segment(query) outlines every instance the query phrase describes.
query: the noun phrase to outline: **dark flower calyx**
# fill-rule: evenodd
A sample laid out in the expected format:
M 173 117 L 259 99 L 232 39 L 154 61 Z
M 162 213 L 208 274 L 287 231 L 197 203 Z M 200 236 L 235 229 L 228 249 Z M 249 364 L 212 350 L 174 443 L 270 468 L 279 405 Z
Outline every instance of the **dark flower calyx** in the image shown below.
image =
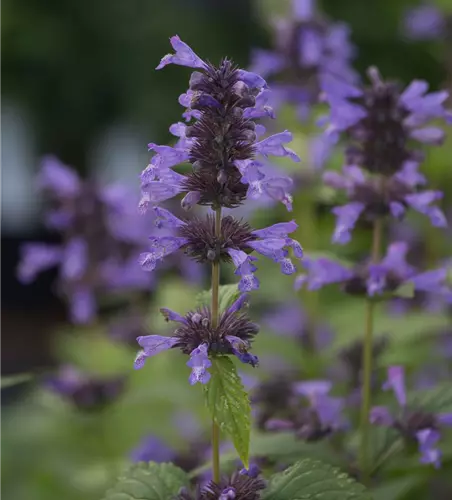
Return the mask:
M 227 310 L 220 315 L 219 323 L 217 327 L 212 326 L 210 308 L 204 306 L 193 312 L 189 312 L 184 318 L 184 322 L 174 331 L 174 337 L 178 340 L 174 347 L 179 347 L 185 354 L 189 354 L 201 344 L 207 344 L 209 353 L 216 354 L 235 354 L 236 344 L 231 339 L 237 338 L 242 344 L 242 349 L 241 354 L 245 354 L 253 339 L 259 330 L 258 326 L 249 320 L 248 316 L 243 312 Z M 166 310 L 162 310 L 162 313 L 167 315 Z
M 408 149 L 409 137 L 404 121 L 410 113 L 402 104 L 399 99 L 401 94 L 399 86 L 392 82 L 384 82 L 375 68 L 370 68 L 368 72 L 372 85 L 364 91 L 364 96 L 356 101 L 366 110 L 366 116 L 349 130 L 350 138 L 356 142 L 347 151 L 348 164 L 359 165 L 371 172 L 389 176 L 393 175 L 403 167 L 404 162 L 412 158 L 412 152 Z
M 221 498 L 237 500 L 259 500 L 260 496 L 260 492 L 266 488 L 266 483 L 262 478 L 256 477 L 251 477 L 247 475 L 236 472 L 229 478 L 224 478 L 218 483 L 211 481 L 205 486 L 200 495 L 200 500 L 217 500 Z
M 407 411 L 403 417 L 395 420 L 394 427 L 402 433 L 406 438 L 414 440 L 416 439 L 416 433 L 424 429 L 438 429 L 438 425 L 434 414 L 420 410 L 414 410 L 412 411 Z
M 248 223 L 236 219 L 231 216 L 223 217 L 221 221 L 221 233 L 218 237 L 215 233 L 215 219 L 213 215 L 209 215 L 204 219 L 194 219 L 188 220 L 186 224 L 179 229 L 180 235 L 189 241 L 182 247 L 187 255 L 199 262 L 204 262 L 208 261 L 215 262 L 221 261 L 230 262 L 231 258 L 226 249 L 232 248 L 249 252 L 251 250 L 245 245 L 250 241 L 257 239 L 252 233 L 251 228 Z

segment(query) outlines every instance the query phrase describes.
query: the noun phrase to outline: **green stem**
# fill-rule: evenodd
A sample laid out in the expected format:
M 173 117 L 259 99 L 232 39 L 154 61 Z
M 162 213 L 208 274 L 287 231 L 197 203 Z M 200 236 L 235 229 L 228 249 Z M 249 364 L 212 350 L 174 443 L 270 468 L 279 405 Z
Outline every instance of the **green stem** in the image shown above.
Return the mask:
M 312 193 L 317 190 L 317 185 L 312 187 L 312 191 L 303 193 L 297 201 L 297 215 L 296 219 L 300 226 L 299 233 L 299 241 L 301 241 L 303 248 L 305 252 L 315 251 L 317 249 L 318 231 L 318 224 L 316 210 L 316 200 Z M 307 321 L 306 324 L 306 337 L 303 343 L 308 352 L 312 354 L 315 350 L 315 328 L 317 323 L 319 304 L 319 293 L 316 291 L 311 291 L 301 290 L 300 295 L 302 305 L 306 312 Z
M 371 402 L 371 387 L 372 365 L 373 332 L 374 316 L 374 301 L 366 300 L 366 313 L 362 360 L 363 372 L 361 415 L 361 429 L 360 460 L 362 477 L 364 484 L 368 479 L 370 469 L 369 446 L 369 430 L 370 426 L 369 417 Z M 371 257 L 372 263 L 377 263 L 380 258 L 380 253 L 382 234 L 382 222 L 379 218 L 374 224 L 373 230 L 372 249 Z
M 218 261 L 214 261 L 212 264 L 212 293 L 211 314 L 212 328 L 216 328 L 218 326 L 219 318 L 219 297 L 220 275 L 220 266 Z M 212 422 L 212 453 L 213 481 L 217 483 L 220 481 L 220 453 L 219 449 L 220 443 L 220 428 L 214 420 Z M 215 211 L 215 234 L 218 239 L 221 235 L 221 207 Z

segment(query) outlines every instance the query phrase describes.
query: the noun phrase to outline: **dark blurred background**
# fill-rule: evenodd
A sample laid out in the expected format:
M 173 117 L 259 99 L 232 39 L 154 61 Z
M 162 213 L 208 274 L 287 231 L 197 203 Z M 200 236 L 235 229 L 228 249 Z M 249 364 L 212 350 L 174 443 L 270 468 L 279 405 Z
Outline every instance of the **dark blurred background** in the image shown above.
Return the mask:
M 269 46 L 271 42 L 268 20 L 271 16 L 284 15 L 288 2 L 280 0 L 127 0 L 3 0 L 2 5 L 2 321 L 3 338 L 2 374 L 10 374 L 48 365 L 51 361 L 48 347 L 48 333 L 53 325 L 64 319 L 64 309 L 52 292 L 51 284 L 54 277 L 50 271 L 28 287 L 20 286 L 15 277 L 19 246 L 26 240 L 50 241 L 54 236 L 43 231 L 39 216 L 41 201 L 33 184 L 42 154 L 52 153 L 81 173 L 109 180 L 122 180 L 138 187 L 137 176 L 148 161 L 146 145 L 150 140 L 164 143 L 169 139 L 168 125 L 178 120 L 180 112 L 176 97 L 185 90 L 187 78 L 179 68 L 168 67 L 162 72 L 153 71 L 161 57 L 169 51 L 168 37 L 177 33 L 205 58 L 216 61 L 226 54 L 246 68 L 251 48 Z M 404 10 L 419 3 L 407 0 L 381 0 L 373 2 L 358 0 L 327 0 L 320 3 L 330 17 L 350 23 L 353 41 L 359 49 L 356 65 L 362 74 L 369 63 L 379 66 L 383 75 L 394 77 L 406 82 L 415 77 L 428 79 L 433 89 L 445 82 L 444 49 L 436 42 L 407 42 L 399 33 Z

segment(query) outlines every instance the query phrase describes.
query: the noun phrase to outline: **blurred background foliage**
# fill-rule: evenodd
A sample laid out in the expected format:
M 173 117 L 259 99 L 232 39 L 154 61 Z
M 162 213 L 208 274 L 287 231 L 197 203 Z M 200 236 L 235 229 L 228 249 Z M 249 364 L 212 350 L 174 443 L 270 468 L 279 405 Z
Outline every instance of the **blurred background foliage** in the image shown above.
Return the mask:
M 287 12 L 288 1 L 276 0 L 108 0 L 79 1 L 65 0 L 6 0 L 2 1 L 2 99 L 25 116 L 35 144 L 29 170 L 20 175 L 31 177 L 37 172 L 39 156 L 51 152 L 86 175 L 96 171 L 92 153 L 108 127 L 125 123 L 140 136 L 144 159 L 148 140 L 163 143 L 169 140 L 168 126 L 181 117 L 177 96 L 186 89 L 188 73 L 172 66 L 159 73 L 153 69 L 169 48 L 168 37 L 177 33 L 205 58 L 216 62 L 225 54 L 246 68 L 252 48 L 271 46 L 269 19 Z M 86 330 L 67 326 L 59 303 L 51 291 L 52 273 L 26 290 L 18 285 L 14 276 L 19 244 L 25 239 L 51 239 L 37 223 L 30 228 L 2 234 L 3 301 L 2 308 L 2 375 L 31 374 L 19 380 L 4 378 L 2 423 L 3 493 L 8 500 L 98 499 L 128 458 L 130 451 L 147 432 L 156 434 L 172 446 L 186 447 L 183 436 L 178 434 L 173 418 L 183 411 L 198 416 L 202 426 L 208 421 L 200 389 L 188 387 L 185 359 L 174 351 L 157 357 L 136 373 L 131 368 L 136 349 L 106 340 L 104 324 Z M 416 77 L 428 80 L 434 90 L 447 82 L 444 47 L 439 41 L 415 42 L 402 38 L 400 28 L 404 10 L 418 3 L 410 0 L 381 0 L 372 3 L 359 0 L 324 0 L 321 4 L 328 16 L 349 23 L 358 52 L 356 66 L 362 75 L 370 63 L 378 66 L 384 76 L 407 82 Z M 361 301 L 345 298 L 337 290 L 321 292 L 317 313 L 335 332 L 333 345 L 312 361 L 294 340 L 263 329 L 254 348 L 263 365 L 251 374 L 265 379 L 267 365 L 288 364 L 305 375 L 318 376 L 321 367 L 327 368 L 337 356 L 339 348 L 361 336 L 364 312 Z M 119 399 L 103 411 L 89 414 L 74 411 L 72 407 L 40 387 L 42 371 L 60 362 L 70 362 L 95 375 L 127 374 L 127 388 Z M 435 362 L 432 337 L 451 320 L 438 313 L 415 312 L 400 318 L 378 311 L 376 335 L 390 335 L 391 347 L 382 358 L 380 368 L 401 362 L 411 371 L 427 360 Z M 155 333 L 169 331 L 157 311 L 163 305 L 183 313 L 195 304 L 196 291 L 174 273 L 163 280 L 149 299 L 149 330 Z M 251 315 L 257 318 L 276 302 L 293 301 L 292 280 L 280 275 L 275 265 L 261 262 L 259 271 L 262 287 L 253 297 Z M 318 222 L 313 243 L 303 227 L 303 198 L 295 196 L 294 217 L 300 224 L 298 238 L 308 250 L 331 252 L 331 194 L 326 191 L 317 201 Z M 426 472 L 414 461 L 394 467 L 394 481 L 377 489 L 376 499 L 427 498 L 419 484 Z M 446 191 L 443 208 L 452 206 L 452 139 L 449 134 L 445 146 L 431 151 L 423 168 L 432 185 Z M 270 456 L 292 445 L 294 457 L 305 454 L 335 461 L 318 447 L 257 436 L 252 448 Z M 432 263 L 450 254 L 452 238 L 415 221 L 424 234 Z M 303 159 L 307 136 L 289 109 L 278 118 L 283 127 L 295 132 L 294 148 Z M 367 254 L 369 235 L 364 227 L 350 246 L 333 250 L 344 258 L 355 259 Z M 253 221 L 258 227 L 289 218 L 283 208 L 253 213 Z M 136 175 L 144 166 L 124 161 L 125 176 L 138 186 Z M 449 385 L 440 410 L 452 412 L 452 393 Z M 444 478 L 452 466 L 452 449 L 445 452 Z M 235 277 L 224 270 L 223 282 L 233 282 Z M 330 165 L 340 167 L 340 151 Z M 5 173 L 14 166 L 2 159 Z M 442 8 L 452 10 L 450 2 L 442 0 Z M 240 367 L 241 371 L 250 374 L 252 369 Z M 23 200 L 17 199 L 17 211 Z

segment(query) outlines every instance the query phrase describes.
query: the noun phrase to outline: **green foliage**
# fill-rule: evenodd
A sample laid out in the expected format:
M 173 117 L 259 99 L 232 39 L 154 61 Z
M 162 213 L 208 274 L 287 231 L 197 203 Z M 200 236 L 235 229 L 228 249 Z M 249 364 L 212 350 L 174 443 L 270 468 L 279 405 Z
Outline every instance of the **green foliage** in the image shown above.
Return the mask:
M 311 499 L 322 500 L 372 500 L 370 494 L 366 492 L 364 486 L 358 483 L 340 470 L 322 462 L 309 459 L 304 459 L 281 473 L 274 475 L 271 479 L 268 487 L 263 496 L 263 500 L 307 500 Z
M 231 439 L 239 456 L 245 467 L 248 467 L 250 438 L 251 418 L 251 409 L 249 399 L 233 363 L 228 357 L 220 356 L 212 358 L 212 366 L 210 370 L 212 376 L 208 384 L 204 388 L 207 405 L 211 413 L 212 417 L 222 431 L 226 433 Z
M 115 486 L 107 492 L 104 498 L 106 500 L 172 500 L 182 486 L 188 486 L 189 481 L 186 473 L 174 465 L 166 463 L 162 464 L 158 464 L 151 462 L 146 464 L 142 462 L 131 466 L 120 476 Z
M 237 284 L 230 284 L 226 285 L 221 285 L 219 291 L 219 309 L 220 313 L 221 313 L 231 306 L 234 301 L 240 296 L 240 292 L 237 287 Z M 210 289 L 209 291 L 204 291 L 198 294 L 196 300 L 198 306 L 204 306 L 202 305 L 210 306 L 212 293 Z
M 7 376 L 2 376 L 1 379 L 1 389 L 5 389 L 20 384 L 27 382 L 28 382 L 33 379 L 33 374 L 27 373 L 21 373 L 23 374 L 18 374 Z
M 402 298 L 413 298 L 414 296 L 414 285 L 411 281 L 407 281 L 409 282 L 404 283 L 400 286 L 393 292 L 393 296 L 399 297 Z

